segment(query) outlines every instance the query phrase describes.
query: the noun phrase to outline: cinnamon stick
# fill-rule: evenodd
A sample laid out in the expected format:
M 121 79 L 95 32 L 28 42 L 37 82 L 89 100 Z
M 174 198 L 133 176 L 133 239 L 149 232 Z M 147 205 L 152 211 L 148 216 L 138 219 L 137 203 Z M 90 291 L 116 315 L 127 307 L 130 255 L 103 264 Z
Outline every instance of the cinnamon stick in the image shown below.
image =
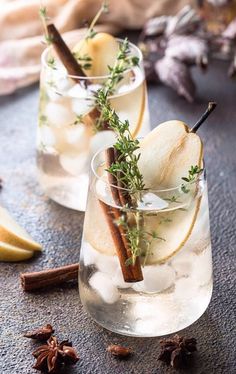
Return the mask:
M 58 31 L 54 24 L 48 24 L 47 27 L 48 36 L 52 43 L 61 61 L 67 70 L 72 79 L 77 83 L 79 82 L 78 76 L 81 79 L 86 76 L 80 65 Z M 89 125 L 94 125 L 97 119 L 99 119 L 101 114 L 97 107 L 94 107 L 88 114 L 84 116 L 84 122 Z M 107 122 L 102 122 L 102 130 L 110 130 L 109 126 Z M 91 83 L 87 78 L 85 82 L 86 84 Z
M 99 201 L 105 214 L 106 218 L 113 240 L 119 260 L 124 279 L 127 282 L 137 282 L 143 280 L 143 277 L 140 262 L 138 256 L 136 259 L 135 264 L 126 265 L 126 262 L 132 255 L 126 236 L 125 229 L 121 226 L 118 227 L 115 221 L 119 220 L 120 216 L 120 212 L 118 208 L 115 208 L 108 205 L 101 201 Z M 121 206 L 126 205 L 127 201 L 125 201 L 125 195 L 122 196 L 122 202 L 119 194 L 117 186 L 117 178 L 113 174 L 109 173 L 108 178 L 111 185 L 111 192 L 116 205 Z M 106 150 L 106 162 L 108 167 L 112 165 L 115 161 L 115 151 L 113 147 L 111 147 Z
M 78 277 L 79 263 L 73 264 L 52 269 L 48 269 L 41 271 L 35 272 L 21 273 L 20 278 L 22 287 L 24 291 L 32 291 L 43 288 L 56 285 L 62 284 L 69 281 L 78 281 Z
M 52 43 L 61 61 L 66 68 L 69 74 L 73 76 L 75 76 L 86 77 L 86 76 L 81 67 L 74 56 L 69 48 L 61 36 L 54 24 L 51 24 L 47 25 L 48 36 Z M 74 79 L 77 83 L 78 79 L 76 78 L 71 78 Z

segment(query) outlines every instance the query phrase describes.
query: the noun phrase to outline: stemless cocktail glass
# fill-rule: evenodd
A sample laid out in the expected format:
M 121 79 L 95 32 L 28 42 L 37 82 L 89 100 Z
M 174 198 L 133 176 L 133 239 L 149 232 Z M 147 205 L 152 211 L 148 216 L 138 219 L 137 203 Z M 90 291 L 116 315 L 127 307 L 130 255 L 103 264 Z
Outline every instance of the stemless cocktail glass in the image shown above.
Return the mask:
M 53 49 L 48 47 L 42 55 L 42 67 L 40 83 L 40 96 L 39 119 L 37 142 L 37 157 L 40 181 L 47 195 L 58 203 L 68 207 L 84 211 L 86 202 L 89 166 L 93 155 L 101 148 L 111 143 L 114 139 L 114 133 L 108 129 L 100 129 L 97 118 L 92 111 L 94 107 L 94 94 L 107 80 L 108 76 L 97 77 L 74 77 L 68 76 L 66 69 L 54 54 Z M 116 87 L 114 94 L 110 98 L 110 103 L 121 119 L 129 119 L 131 132 L 134 137 L 146 134 L 149 130 L 149 116 L 146 87 L 141 51 L 131 43 L 129 43 L 129 54 L 139 58 L 139 65 L 125 72 L 123 78 Z M 120 44 L 122 40 L 117 39 Z
M 134 206 L 118 206 L 111 194 L 111 189 L 123 194 L 129 193 L 129 191 L 110 185 L 106 178 L 104 150 L 96 154 L 92 162 L 92 166 L 80 259 L 79 286 L 81 301 L 92 318 L 104 327 L 112 331 L 126 335 L 147 337 L 164 335 L 176 332 L 188 326 L 198 319 L 205 311 L 210 301 L 212 292 L 212 264 L 207 190 L 205 170 L 189 188 L 188 194 L 179 186 L 166 190 L 147 190 L 139 192 L 139 203 Z M 123 228 L 123 233 L 128 239 L 127 224 L 135 235 L 136 230 L 142 227 L 143 233 L 140 240 L 140 258 L 143 280 L 138 282 L 130 283 L 124 281 L 114 239 L 115 228 Z M 113 212 L 113 227 L 112 231 L 107 212 Z

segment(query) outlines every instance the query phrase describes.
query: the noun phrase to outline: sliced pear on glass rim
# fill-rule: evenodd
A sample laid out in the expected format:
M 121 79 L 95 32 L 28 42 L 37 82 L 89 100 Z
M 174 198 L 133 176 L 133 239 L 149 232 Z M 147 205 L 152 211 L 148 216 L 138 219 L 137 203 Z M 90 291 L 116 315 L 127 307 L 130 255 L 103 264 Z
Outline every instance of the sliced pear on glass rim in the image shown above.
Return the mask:
M 175 120 L 162 123 L 149 133 L 140 143 L 140 153 L 139 168 L 144 178 L 145 186 L 152 189 L 165 189 L 177 187 L 179 185 L 183 182 L 182 177 L 188 176 L 188 172 L 192 165 L 202 167 L 203 163 L 203 148 L 201 140 L 197 134 L 190 132 L 189 127 L 183 122 Z
M 112 66 L 116 63 L 117 54 L 119 50 L 119 44 L 115 38 L 111 35 L 107 33 L 102 32 L 98 33 L 92 38 L 86 39 L 88 40 L 83 39 L 76 44 L 73 49 L 73 52 L 81 57 L 90 57 L 92 61 L 88 61 L 91 67 L 87 69 L 83 69 L 87 76 L 103 76 L 109 74 L 109 70 L 108 66 Z M 83 68 L 84 62 L 81 60 L 80 62 Z
M 33 256 L 34 252 L 35 251 L 31 251 L 20 248 L 17 247 L 4 242 L 0 241 L 0 261 L 7 262 L 16 262 L 23 261 L 29 259 Z
M 89 195 L 88 204 L 86 210 L 85 220 L 84 225 L 84 240 L 88 242 L 94 249 L 101 253 L 108 255 L 115 255 L 116 253 L 111 233 L 109 229 L 105 215 L 97 197 L 95 196 L 94 191 Z M 101 187 L 102 191 L 96 191 L 105 201 L 106 195 L 106 191 L 105 186 L 110 187 L 99 179 L 98 183 L 104 184 Z M 96 190 L 97 190 L 98 184 L 96 184 Z
M 182 177 L 187 177 L 190 169 L 192 165 L 202 167 L 203 161 L 203 148 L 201 140 L 195 133 L 191 133 L 187 125 L 180 121 L 168 121 L 158 126 L 143 139 L 140 146 L 140 155 L 139 167 L 144 179 L 145 186 L 154 189 L 169 189 L 173 188 L 173 196 L 176 192 L 181 200 L 181 195 L 178 188 L 183 182 Z M 161 263 L 166 261 L 181 249 L 189 237 L 195 224 L 200 204 L 201 198 L 196 196 L 196 186 L 192 185 L 190 192 L 186 194 L 182 193 L 182 198 L 185 204 L 184 209 L 180 203 L 181 210 L 177 208 L 169 211 L 161 211 L 152 217 L 145 217 L 145 230 L 151 232 L 156 232 L 161 239 L 153 239 L 149 249 L 149 253 L 146 264 Z
M 114 109 L 119 117 L 122 121 L 127 120 L 129 121 L 130 131 L 133 137 L 136 137 L 141 128 L 143 120 L 145 108 L 146 98 L 147 100 L 146 89 L 146 85 L 144 80 L 143 83 L 140 84 L 126 94 L 118 95 L 110 100 L 111 105 Z
M 11 216 L 5 208 L 0 207 L 0 241 L 19 248 L 30 251 L 42 251 L 42 246 L 38 243 L 34 241 L 24 228 L 21 227 Z

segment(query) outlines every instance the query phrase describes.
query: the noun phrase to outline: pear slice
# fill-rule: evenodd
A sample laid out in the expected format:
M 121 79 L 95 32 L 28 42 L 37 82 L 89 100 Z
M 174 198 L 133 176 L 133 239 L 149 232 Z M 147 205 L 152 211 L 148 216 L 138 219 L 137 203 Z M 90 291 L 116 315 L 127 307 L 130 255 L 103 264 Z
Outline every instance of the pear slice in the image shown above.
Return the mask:
M 14 220 L 8 212 L 7 210 L 2 207 L 0 207 L 0 241 L 19 248 L 30 251 L 41 251 L 42 248 L 40 244 L 34 241 L 28 233 Z
M 140 157 L 139 166 L 144 178 L 145 186 L 154 190 L 162 188 L 174 188 L 180 186 L 182 182 L 182 177 L 188 176 L 188 172 L 192 165 L 202 166 L 202 158 L 203 152 L 202 143 L 198 135 L 189 132 L 188 126 L 182 122 L 178 121 L 170 121 L 160 125 L 145 137 L 140 144 Z M 150 232 L 155 231 L 161 239 L 154 239 L 151 244 L 149 250 L 149 254 L 146 260 L 146 264 L 162 263 L 166 261 L 181 249 L 190 236 L 195 223 L 200 205 L 201 199 L 195 196 L 195 186 L 189 194 L 183 194 L 181 209 L 177 207 L 164 211 L 155 211 L 153 216 L 149 215 L 150 212 L 144 215 L 144 223 L 145 231 Z M 92 192 L 89 196 L 87 211 L 85 221 L 85 239 L 99 252 L 109 255 L 114 255 L 115 251 L 112 238 L 106 223 L 106 219 L 99 203 Z M 106 191 L 99 191 L 99 195 L 103 196 L 107 199 Z M 178 192 L 178 188 L 172 192 Z
M 89 242 L 92 247 L 99 252 L 108 255 L 115 255 L 116 253 L 114 246 L 114 242 L 111 235 L 107 222 L 105 215 L 99 202 L 96 196 L 94 196 L 94 192 L 90 192 L 87 206 L 86 211 L 84 226 L 84 240 Z
M 201 167 L 203 162 L 203 148 L 201 140 L 197 134 L 191 133 L 189 127 L 183 122 L 174 120 L 162 123 L 149 133 L 142 141 L 140 147 L 140 153 L 139 168 L 144 178 L 145 186 L 149 188 L 157 189 L 164 188 L 171 188 L 176 187 L 182 183 L 182 177 L 187 176 L 191 165 Z
M 32 251 L 22 249 L 4 242 L 0 241 L 0 261 L 7 262 L 14 262 L 23 261 L 29 259 L 33 256 L 34 252 Z
M 116 112 L 121 120 L 129 120 L 130 130 L 133 137 L 136 137 L 140 130 L 142 125 L 144 115 L 146 100 L 147 100 L 146 85 L 144 81 L 136 87 L 127 94 L 122 95 L 114 97 L 110 101 L 112 107 Z
M 186 177 L 192 165 L 202 167 L 203 161 L 203 148 L 201 140 L 198 135 L 191 133 L 187 125 L 180 121 L 169 121 L 160 125 L 145 137 L 141 143 L 140 152 L 139 168 L 144 178 L 145 186 L 154 189 L 166 189 L 180 186 L 183 181 L 181 177 Z M 148 264 L 159 263 L 163 263 L 171 257 L 181 249 L 189 237 L 196 221 L 201 199 L 195 196 L 195 190 L 190 192 L 186 203 L 186 194 L 182 194 L 186 205 L 183 209 L 175 209 L 164 212 L 157 212 L 156 216 L 150 217 L 145 217 L 145 229 L 150 232 L 154 231 L 164 240 L 154 239 L 151 244 L 147 261 Z M 173 194 L 179 190 L 173 190 Z
M 101 76 L 109 74 L 109 70 L 108 66 L 113 66 L 115 63 L 117 55 L 119 49 L 119 45 L 115 38 L 111 35 L 107 33 L 97 33 L 94 37 L 86 40 L 82 39 L 81 41 L 77 43 L 73 49 L 74 53 L 82 57 L 84 56 L 88 56 L 92 59 L 91 64 L 91 68 L 84 70 L 85 74 L 88 76 Z

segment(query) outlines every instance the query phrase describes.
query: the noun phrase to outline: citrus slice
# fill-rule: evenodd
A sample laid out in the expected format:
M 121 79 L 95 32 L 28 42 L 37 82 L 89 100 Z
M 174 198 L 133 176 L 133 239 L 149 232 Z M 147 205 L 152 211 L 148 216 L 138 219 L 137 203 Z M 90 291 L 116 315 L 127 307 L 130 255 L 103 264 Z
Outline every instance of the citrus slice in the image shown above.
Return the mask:
M 34 253 L 33 251 L 25 250 L 9 244 L 8 243 L 0 242 L 0 261 L 9 262 L 16 262 L 26 260 L 32 257 Z
M 119 96 L 110 99 L 111 106 L 114 108 L 117 114 L 121 120 L 128 120 L 130 125 L 130 130 L 133 137 L 136 137 L 140 130 L 142 125 L 144 114 L 147 97 L 146 90 L 146 84 L 144 80 L 142 83 L 128 93 L 126 95 L 125 93 Z
M 0 241 L 10 245 L 30 251 L 41 251 L 42 248 L 40 244 L 34 241 L 31 237 L 10 215 L 6 209 L 0 207 Z

